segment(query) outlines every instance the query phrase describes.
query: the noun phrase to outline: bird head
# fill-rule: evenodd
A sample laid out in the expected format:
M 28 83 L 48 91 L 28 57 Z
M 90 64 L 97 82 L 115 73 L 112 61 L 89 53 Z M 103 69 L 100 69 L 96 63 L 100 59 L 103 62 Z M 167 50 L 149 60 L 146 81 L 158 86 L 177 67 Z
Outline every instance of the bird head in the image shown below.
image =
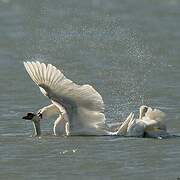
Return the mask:
M 25 117 L 24 115 L 22 118 L 22 119 L 36 121 L 37 120 L 36 115 L 36 114 L 32 112 L 28 112 Z
M 40 136 L 41 135 L 40 122 L 40 117 L 36 114 L 32 112 L 28 112 L 25 117 L 24 115 L 22 118 L 22 119 L 29 120 L 31 120 L 33 122 L 34 128 L 34 136 Z

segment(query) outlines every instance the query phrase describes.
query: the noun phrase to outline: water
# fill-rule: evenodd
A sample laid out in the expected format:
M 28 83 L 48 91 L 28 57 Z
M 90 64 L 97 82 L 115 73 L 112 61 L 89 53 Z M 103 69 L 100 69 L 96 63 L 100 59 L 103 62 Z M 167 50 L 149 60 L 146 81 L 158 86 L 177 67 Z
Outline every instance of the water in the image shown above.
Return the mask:
M 20 118 L 28 111 L 34 111 L 48 104 L 48 100 L 42 96 L 38 89 L 29 78 L 23 66 L 23 61 L 38 60 L 42 62 L 51 63 L 63 70 L 67 77 L 81 84 L 88 83 L 94 86 L 102 95 L 106 105 L 107 122 L 116 122 L 125 117 L 132 111 L 137 112 L 139 105 L 146 104 L 158 108 L 167 113 L 168 121 L 168 130 L 173 134 L 179 135 L 180 129 L 180 80 L 180 49 L 180 25 L 179 21 L 180 15 L 180 2 L 176 0 L 141 0 L 133 1 L 129 0 L 123 1 L 93 0 L 89 1 L 79 0 L 62 1 L 54 0 L 49 1 L 45 0 L 0 0 L 0 81 L 1 85 L 0 92 L 0 179 L 14 180 L 29 179 L 97 179 L 113 179 L 132 180 L 144 179 L 149 180 L 153 179 L 162 180 L 177 179 L 180 175 L 179 169 L 180 143 L 179 138 L 174 138 L 158 140 L 157 139 L 97 137 L 52 137 L 53 120 L 43 121 L 42 126 L 44 135 L 41 139 L 31 138 L 32 124 L 24 121 Z

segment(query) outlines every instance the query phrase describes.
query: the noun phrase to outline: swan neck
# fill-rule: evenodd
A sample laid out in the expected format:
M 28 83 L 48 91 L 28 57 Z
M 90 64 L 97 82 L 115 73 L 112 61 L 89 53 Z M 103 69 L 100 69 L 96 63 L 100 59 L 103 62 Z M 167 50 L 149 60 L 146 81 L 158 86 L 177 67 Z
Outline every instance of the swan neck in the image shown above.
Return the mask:
M 141 118 L 143 117 L 141 111 L 139 114 L 139 119 L 143 119 Z
M 148 112 L 148 107 L 146 106 L 141 106 L 140 108 L 139 115 L 139 119 L 143 119 L 141 118 L 145 117 L 147 110 Z
M 33 121 L 34 131 L 34 136 L 41 136 L 41 130 L 40 125 L 40 121 L 39 120 L 37 121 Z

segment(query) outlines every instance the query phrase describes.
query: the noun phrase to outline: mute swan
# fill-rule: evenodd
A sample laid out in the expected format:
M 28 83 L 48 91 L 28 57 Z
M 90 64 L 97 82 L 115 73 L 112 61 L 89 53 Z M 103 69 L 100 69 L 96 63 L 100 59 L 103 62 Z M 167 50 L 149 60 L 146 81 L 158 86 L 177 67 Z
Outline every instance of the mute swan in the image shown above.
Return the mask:
M 131 113 L 130 114 L 125 121 L 117 124 L 112 124 L 105 127 L 108 133 L 105 135 L 119 135 L 123 136 L 140 137 L 155 137 L 153 138 L 169 137 L 169 135 L 166 131 L 166 125 L 164 120 L 165 114 L 159 110 L 156 109 L 152 110 L 152 108 L 145 106 L 141 106 L 139 112 L 139 117 L 138 119 L 134 119 L 134 115 L 135 114 Z M 42 117 L 42 113 L 40 116 L 39 111 L 37 114 L 31 113 L 27 113 L 27 115 L 22 119 L 32 120 L 34 127 L 34 135 L 32 136 L 41 136 L 40 121 Z M 47 110 L 47 106 L 39 110 L 45 114 L 48 113 L 50 114 L 48 115 L 52 115 L 52 108 L 53 104 L 49 106 L 48 107 L 49 112 Z M 70 131 L 65 128 L 65 131 Z M 152 118 L 154 119 L 149 119 Z
M 139 119 L 134 119 L 134 115 L 132 112 L 123 123 L 119 124 L 116 128 L 117 130 L 112 132 L 109 127 L 105 122 L 104 108 L 104 104 L 103 100 L 101 96 L 92 86 L 88 85 L 78 85 L 73 82 L 65 77 L 58 69 L 50 64 L 46 65 L 37 61 L 38 62 L 24 62 L 25 67 L 32 80 L 38 85 L 42 93 L 46 96 L 51 100 L 52 104 L 42 108 L 36 114 L 32 113 L 28 113 L 23 119 L 28 119 L 33 121 L 34 126 L 35 130 L 35 134 L 39 136 L 41 134 L 40 125 L 40 120 L 57 114 L 59 115 L 57 119 L 54 123 L 53 131 L 55 136 L 59 134 L 60 127 L 64 126 L 62 127 L 66 135 L 112 135 L 135 136 L 135 137 L 139 136 L 143 137 L 145 133 L 153 136 L 153 131 L 159 129 L 165 130 L 165 124 L 163 120 L 164 116 L 164 113 L 158 110 L 153 110 L 146 106 L 140 106 Z
M 128 124 L 127 133 L 126 135 L 128 136 L 143 137 L 145 136 L 150 137 L 162 137 L 160 136 L 166 137 L 169 135 L 166 131 L 165 117 L 165 113 L 162 112 L 162 111 L 155 109 L 153 110 L 152 108 L 145 106 L 141 106 L 139 112 L 139 118 L 137 119 L 135 119 L 132 117 Z
M 104 103 L 101 96 L 92 86 L 88 85 L 78 85 L 73 82 L 65 77 L 58 69 L 50 64 L 46 65 L 44 63 L 36 62 L 24 62 L 25 67 L 32 80 L 38 85 L 42 93 L 46 96 L 51 100 L 52 104 L 43 108 L 39 110 L 38 114 L 40 118 L 48 117 L 55 114 L 55 113 L 59 113 L 59 118 L 55 121 L 53 131 L 54 129 L 54 134 L 57 134 L 58 128 L 57 128 L 61 121 L 65 121 L 66 131 L 65 129 L 66 135 L 109 135 L 109 133 L 106 129 L 105 118 L 103 111 L 104 111 Z

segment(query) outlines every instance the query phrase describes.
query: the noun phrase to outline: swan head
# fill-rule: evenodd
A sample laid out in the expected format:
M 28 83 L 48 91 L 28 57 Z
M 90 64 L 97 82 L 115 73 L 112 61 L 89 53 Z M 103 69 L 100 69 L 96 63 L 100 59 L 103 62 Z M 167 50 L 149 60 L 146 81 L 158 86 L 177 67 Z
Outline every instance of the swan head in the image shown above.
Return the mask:
M 22 118 L 22 119 L 29 120 L 35 121 L 34 120 L 36 121 L 36 118 L 33 118 L 37 115 L 32 112 L 28 112 L 25 117 L 24 115 Z
M 145 105 L 142 105 L 139 110 L 139 119 L 142 119 L 145 115 L 148 110 L 149 107 Z
M 24 115 L 22 118 L 22 119 L 29 120 L 31 120 L 33 122 L 34 128 L 34 136 L 40 136 L 41 135 L 40 122 L 40 117 L 36 114 L 32 112 L 28 112 L 25 117 Z

